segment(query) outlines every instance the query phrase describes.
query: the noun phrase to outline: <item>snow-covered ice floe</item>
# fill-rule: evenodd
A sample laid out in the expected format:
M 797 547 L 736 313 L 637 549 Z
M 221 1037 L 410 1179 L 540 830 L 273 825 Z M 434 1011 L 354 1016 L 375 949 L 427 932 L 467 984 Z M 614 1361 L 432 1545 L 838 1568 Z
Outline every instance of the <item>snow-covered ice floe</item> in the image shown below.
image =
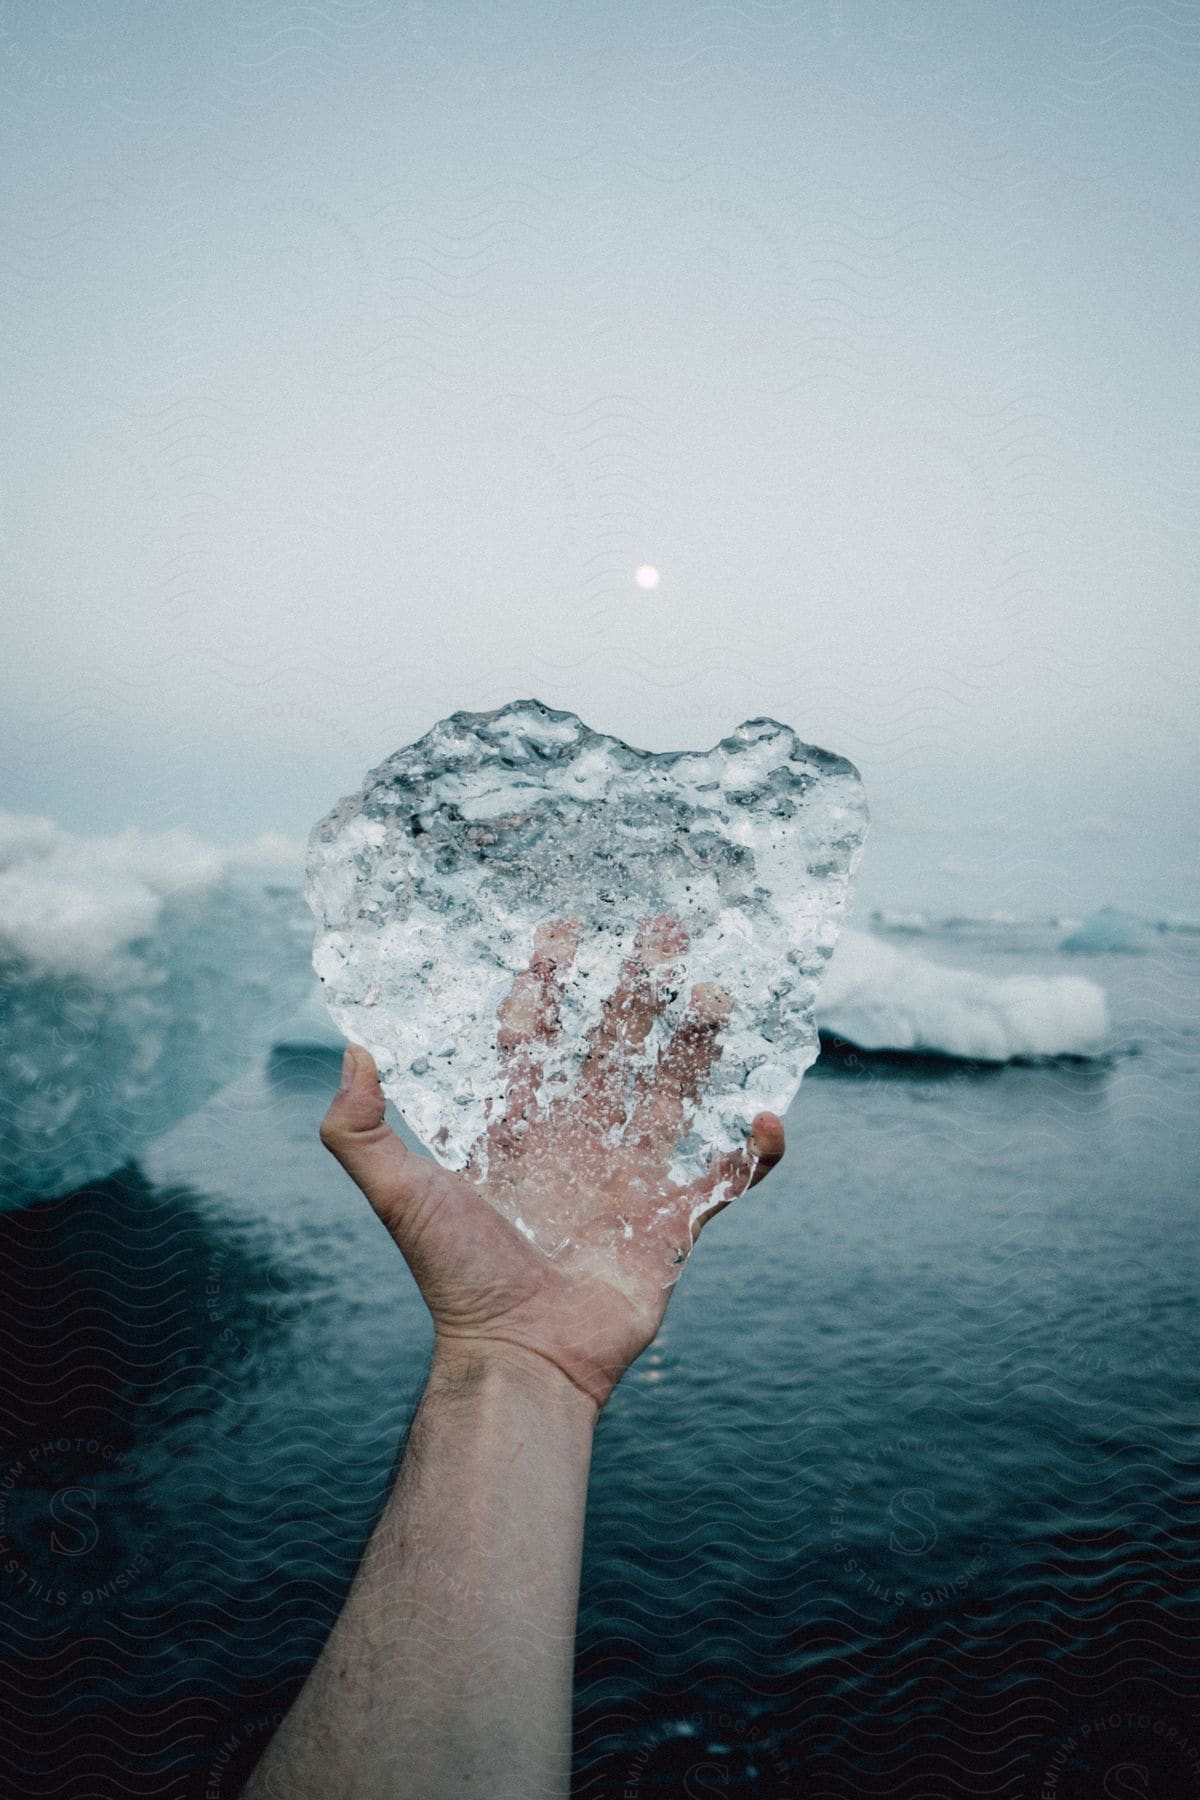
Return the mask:
M 844 930 L 834 952 L 818 996 L 817 1015 L 822 1033 L 869 1052 L 934 1054 L 988 1063 L 1093 1056 L 1101 1050 L 1110 1028 L 1105 992 L 1094 982 L 1081 976 L 1012 975 L 1001 978 L 938 963 L 860 931 Z
M 130 830 L 113 837 L 73 835 L 42 819 L 0 813 L 0 1204 L 64 1192 L 118 1168 L 151 1138 L 195 1109 L 248 1066 L 284 1028 L 309 986 L 306 925 L 297 887 L 300 848 L 273 837 L 234 852 L 217 850 L 182 831 L 151 835 Z

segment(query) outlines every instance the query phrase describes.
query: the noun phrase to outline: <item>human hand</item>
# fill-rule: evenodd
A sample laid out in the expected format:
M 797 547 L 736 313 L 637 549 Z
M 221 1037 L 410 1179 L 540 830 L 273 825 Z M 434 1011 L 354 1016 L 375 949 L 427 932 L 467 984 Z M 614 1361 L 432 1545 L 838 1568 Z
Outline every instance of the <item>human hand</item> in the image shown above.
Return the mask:
M 657 1062 L 631 1081 L 631 1065 L 673 995 L 671 983 L 689 942 L 678 920 L 662 915 L 644 922 L 589 1043 L 576 1087 L 544 1102 L 543 1067 L 558 1031 L 558 1009 L 578 941 L 577 921 L 556 919 L 537 928 L 531 960 L 499 1008 L 497 1040 L 505 1082 L 504 1112 L 490 1120 L 461 1175 L 410 1153 L 384 1120 L 384 1099 L 372 1057 L 358 1045 L 347 1049 L 343 1083 L 322 1124 L 321 1138 L 362 1190 L 406 1258 L 433 1317 L 439 1346 L 548 1363 L 600 1408 L 626 1368 L 655 1336 L 670 1298 L 670 1273 L 685 1259 L 704 1222 L 776 1165 L 784 1153 L 783 1124 L 770 1112 L 756 1115 L 745 1148 L 715 1160 L 707 1173 L 683 1187 L 670 1181 L 669 1165 L 715 1060 L 730 1000 L 710 984 L 694 987 L 685 1014 Z M 517 1217 L 564 1248 L 549 1256 L 512 1222 Z

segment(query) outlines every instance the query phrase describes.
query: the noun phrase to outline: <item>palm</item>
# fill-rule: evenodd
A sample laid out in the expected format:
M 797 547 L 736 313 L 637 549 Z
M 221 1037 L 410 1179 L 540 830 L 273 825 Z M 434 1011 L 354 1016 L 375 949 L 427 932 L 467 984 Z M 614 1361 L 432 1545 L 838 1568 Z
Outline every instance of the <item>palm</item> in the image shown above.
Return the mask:
M 681 1187 L 669 1178 L 671 1154 L 687 1128 L 708 1071 L 720 1054 L 719 1035 L 730 1003 L 716 987 L 695 988 L 684 1016 L 657 1062 L 648 1067 L 642 1054 L 655 1020 L 671 1000 L 687 938 L 677 921 L 661 916 L 646 922 L 592 1033 L 577 1084 L 546 1101 L 543 1068 L 558 1031 L 558 1009 L 579 935 L 575 921 L 555 921 L 538 928 L 529 969 L 518 975 L 497 1016 L 505 1102 L 475 1145 L 466 1172 L 459 1176 L 409 1154 L 381 1121 L 374 1128 L 369 1170 L 353 1172 L 407 1257 L 443 1338 L 502 1339 L 546 1357 L 600 1398 L 654 1335 L 699 1224 L 772 1166 L 782 1152 L 782 1128 L 772 1114 L 755 1120 L 754 1146 L 720 1159 L 698 1180 Z

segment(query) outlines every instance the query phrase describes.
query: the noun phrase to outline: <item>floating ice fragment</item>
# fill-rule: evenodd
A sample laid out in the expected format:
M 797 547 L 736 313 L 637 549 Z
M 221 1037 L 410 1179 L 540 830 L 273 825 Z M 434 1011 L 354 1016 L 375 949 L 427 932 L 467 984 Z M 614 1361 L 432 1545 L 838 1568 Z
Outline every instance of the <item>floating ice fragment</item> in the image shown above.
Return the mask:
M 1060 947 L 1065 951 L 1083 954 L 1122 953 L 1144 953 L 1152 947 L 1156 933 L 1149 923 L 1135 915 L 1110 906 L 1103 906 L 1095 912 L 1064 939 Z
M 720 1172 L 741 1149 L 758 1110 L 784 1111 L 818 1049 L 812 1008 L 866 831 L 866 807 L 857 770 L 770 719 L 751 720 L 707 752 L 644 753 L 531 700 L 486 713 L 457 713 L 382 763 L 313 830 L 306 891 L 319 925 L 313 957 L 336 1025 L 374 1054 L 386 1092 L 440 1163 L 484 1182 L 488 1198 L 550 1256 L 586 1239 L 610 1247 L 628 1240 L 629 1217 L 613 1213 L 613 1186 L 645 1167 L 651 1174 L 637 1213 L 642 1236 L 660 1229 L 671 1264 L 688 1244 L 686 1224 L 721 1198 Z M 559 1179 L 526 1180 L 539 1153 L 554 1157 Z
M 821 992 L 819 1006 L 821 1031 L 866 1052 L 929 1053 L 984 1063 L 1095 1056 L 1109 1036 L 1110 1024 L 1105 994 L 1093 981 L 1077 976 L 1012 975 L 1001 977 L 938 963 L 864 933 L 843 931 Z
M 111 838 L 75 836 L 44 820 L 0 813 L 0 1209 L 43 1195 L 57 1195 L 116 1170 L 148 1142 L 241 1073 L 284 1026 L 306 991 L 302 912 L 295 887 L 301 848 L 275 837 L 237 851 L 218 850 L 181 831 L 152 835 L 130 830 Z

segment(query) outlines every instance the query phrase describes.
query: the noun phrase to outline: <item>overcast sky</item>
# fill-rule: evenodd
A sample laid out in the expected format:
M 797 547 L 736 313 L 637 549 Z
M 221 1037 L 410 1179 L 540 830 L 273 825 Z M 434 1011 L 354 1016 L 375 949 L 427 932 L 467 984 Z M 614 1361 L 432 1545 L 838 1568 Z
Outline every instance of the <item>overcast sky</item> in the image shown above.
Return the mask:
M 250 0 L 175 8 L 154 0 L 10 0 L 0 6 L 0 157 L 7 172 L 0 293 L 4 389 L 0 540 L 10 647 L 2 662 L 5 803 L 81 828 L 184 825 L 228 841 L 270 827 L 300 833 L 371 765 L 448 712 L 532 694 L 644 746 L 701 746 L 763 712 L 859 762 L 874 802 L 876 884 L 909 893 L 1184 905 L 1195 884 L 1196 642 L 1200 15 L 1190 3 L 1136 7 L 1035 0 L 626 0 L 579 6 L 432 0 Z M 654 590 L 632 578 L 645 562 L 662 571 Z

